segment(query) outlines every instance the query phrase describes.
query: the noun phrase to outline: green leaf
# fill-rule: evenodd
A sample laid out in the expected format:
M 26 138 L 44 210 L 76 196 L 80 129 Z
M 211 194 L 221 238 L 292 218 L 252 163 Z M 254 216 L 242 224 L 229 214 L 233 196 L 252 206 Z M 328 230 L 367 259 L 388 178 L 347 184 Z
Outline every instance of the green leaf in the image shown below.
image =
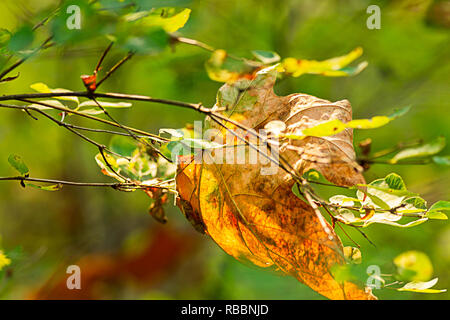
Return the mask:
M 347 262 L 355 264 L 360 264 L 362 261 L 362 256 L 361 252 L 358 248 L 349 246 L 347 246 L 343 248 L 343 252 L 346 260 Z
M 171 16 L 167 17 L 162 16 L 160 10 L 158 10 L 153 14 L 147 16 L 142 19 L 143 25 L 146 27 L 159 27 L 163 28 L 167 32 L 174 32 L 178 30 L 184 26 L 188 20 L 190 16 L 191 10 L 186 8 L 180 12 L 172 14 Z M 169 11 L 175 11 L 174 7 L 169 9 L 162 9 L 166 12 Z
M 12 154 L 8 157 L 8 161 L 12 167 L 14 167 L 20 174 L 24 176 L 29 173 L 29 169 L 28 168 L 20 156 Z
M 132 106 L 132 104 L 131 103 L 123 102 L 117 102 L 115 103 L 113 102 L 97 101 L 99 105 L 105 108 L 128 108 Z M 98 107 L 97 103 L 95 101 L 89 100 L 90 101 L 85 101 L 79 104 L 78 108 L 89 107 Z
M 54 89 L 49 88 L 45 83 L 39 82 L 40 83 L 35 83 L 29 86 L 31 88 L 40 93 L 63 93 L 72 92 L 69 90 L 60 88 Z M 78 97 L 74 96 L 64 96 L 60 97 L 55 97 L 56 99 L 61 100 L 71 101 L 76 103 L 78 106 L 79 102 L 79 101 Z
M 373 203 L 379 207 L 383 209 L 388 210 L 392 207 L 384 201 L 379 197 L 374 194 L 368 193 L 370 192 L 366 192 L 362 190 L 360 191 L 367 195 Z
M 255 50 L 251 52 L 256 58 L 265 64 L 271 64 L 279 61 L 280 59 L 280 57 L 276 52 L 259 50 Z
M 408 291 L 420 293 L 440 293 L 448 291 L 445 289 L 440 290 L 436 289 L 429 289 L 432 287 L 438 282 L 438 277 L 427 282 L 420 282 L 416 281 L 410 282 L 406 284 L 401 288 L 398 288 L 395 290 L 400 291 Z
M 448 218 L 446 214 L 442 212 L 432 210 L 434 211 L 428 211 L 426 215 L 426 217 L 430 219 L 441 220 L 448 220 Z
M 385 177 L 384 180 L 388 186 L 390 188 L 396 190 L 407 190 L 406 186 L 402 178 L 398 174 L 394 173 L 391 173 Z
M 390 162 L 394 164 L 401 160 L 412 158 L 423 157 L 430 156 L 439 153 L 445 146 L 445 137 L 438 137 L 437 139 L 427 144 L 422 145 L 418 147 L 410 148 L 405 149 L 396 154 L 390 161 Z
M 306 74 L 318 74 L 326 76 L 351 76 L 359 73 L 367 67 L 367 62 L 363 62 L 355 67 L 348 67 L 346 66 L 362 55 L 362 48 L 358 47 L 346 55 L 322 61 L 297 59 L 290 57 L 283 60 L 278 68 L 279 72 L 284 72 L 291 76 L 296 77 Z
M 431 206 L 426 215 L 426 217 L 430 219 L 443 220 L 447 220 L 448 218 L 446 214 L 441 211 L 450 211 L 450 202 L 448 201 L 439 201 L 437 202 Z
M 446 211 L 450 210 L 450 202 L 448 201 L 442 201 L 442 200 L 435 203 L 430 207 L 429 211 L 437 210 L 442 211 Z
M 56 184 L 45 186 L 37 185 L 29 183 L 27 183 L 26 186 L 30 186 L 35 188 L 47 191 L 56 191 L 60 190 L 63 186 L 62 184 Z
M 17 30 L 16 32 L 12 34 L 11 38 L 9 39 L 8 48 L 10 51 L 15 52 L 21 51 L 25 49 L 30 46 L 33 41 L 34 37 L 34 34 L 31 26 L 27 25 L 25 25 Z
M 396 119 L 402 116 L 411 110 L 411 106 L 405 106 L 407 107 L 398 108 L 400 109 L 395 109 L 393 113 L 389 116 L 389 118 L 394 119 Z
M 434 156 L 432 159 L 434 163 L 441 165 L 445 165 L 450 166 L 450 156 Z
M 39 102 L 52 106 L 53 106 L 62 108 L 67 107 L 60 102 L 61 101 L 56 100 L 40 100 Z M 30 104 L 32 105 L 28 105 L 28 107 L 37 108 L 35 109 L 44 110 L 53 109 L 53 108 L 39 104 Z
M 416 196 L 416 194 L 412 193 L 407 190 L 405 185 L 401 177 L 395 173 L 391 173 L 382 179 L 377 179 L 368 184 L 362 185 L 358 185 L 358 187 L 367 187 L 365 192 L 362 188 L 358 188 L 357 195 L 358 199 L 363 200 L 363 204 L 367 204 L 370 205 L 372 201 L 372 203 L 384 209 L 385 204 L 390 207 L 386 209 L 397 207 L 401 205 L 406 196 Z M 363 193 L 368 195 L 370 200 L 364 199 Z
M 395 257 L 393 261 L 397 269 L 397 273 L 396 278 L 402 281 L 426 281 L 430 279 L 433 274 L 433 267 L 431 262 L 428 256 L 424 253 L 419 251 L 412 250 L 403 253 Z

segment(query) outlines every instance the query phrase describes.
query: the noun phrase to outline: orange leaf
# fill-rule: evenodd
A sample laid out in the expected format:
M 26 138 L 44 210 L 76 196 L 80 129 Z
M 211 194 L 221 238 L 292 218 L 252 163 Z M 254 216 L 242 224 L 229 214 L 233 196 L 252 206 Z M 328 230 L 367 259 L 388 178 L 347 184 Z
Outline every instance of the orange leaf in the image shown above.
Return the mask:
M 375 299 L 370 291 L 350 282 L 339 282 L 334 279 L 330 271 L 333 266 L 345 264 L 342 242 L 326 222 L 325 229 L 323 219 L 309 204 L 292 194 L 293 179 L 280 169 L 273 175 L 261 175 L 262 164 L 236 164 L 230 163 L 220 164 L 210 160 L 197 163 L 185 158 L 178 165 L 177 178 L 178 204 L 196 229 L 209 235 L 225 252 L 239 260 L 247 260 L 260 267 L 272 267 L 281 272 L 293 276 L 319 293 L 331 299 Z M 273 68 L 258 72 L 255 79 L 246 86 L 246 90 L 233 105 L 233 118 L 248 127 L 257 129 L 274 120 L 284 121 L 288 131 L 300 130 L 334 118 L 348 122 L 351 118 L 351 107 L 347 100 L 334 103 L 304 94 L 295 94 L 279 98 L 273 91 L 276 75 Z M 310 169 L 317 169 L 329 180 L 338 184 L 350 185 L 365 182 L 355 163 L 351 128 L 330 137 L 308 137 L 302 140 L 282 141 L 280 153 L 300 175 Z M 229 101 L 219 101 L 232 97 L 233 86 L 243 88 L 247 79 L 223 85 L 215 110 L 219 112 L 221 106 L 233 104 Z M 239 132 L 232 123 L 224 122 L 225 126 Z M 225 152 L 236 152 L 230 146 Z M 221 113 L 230 117 L 227 110 Z M 212 122 L 211 127 L 221 128 Z M 218 135 L 225 135 L 223 128 Z M 213 156 L 206 154 L 204 160 Z M 239 135 L 245 137 L 245 133 Z

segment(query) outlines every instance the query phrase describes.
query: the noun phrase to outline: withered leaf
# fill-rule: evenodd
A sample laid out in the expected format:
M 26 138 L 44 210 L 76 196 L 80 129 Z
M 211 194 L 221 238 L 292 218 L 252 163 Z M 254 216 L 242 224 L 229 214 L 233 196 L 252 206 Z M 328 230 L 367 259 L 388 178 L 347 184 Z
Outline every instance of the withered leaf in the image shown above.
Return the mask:
M 176 179 L 179 196 L 178 203 L 191 222 L 211 237 L 225 252 L 239 260 L 247 260 L 260 267 L 274 267 L 280 271 L 293 276 L 319 293 L 331 299 L 375 299 L 369 289 L 364 289 L 351 282 L 338 282 L 332 277 L 331 268 L 337 264 L 346 264 L 341 241 L 328 224 L 310 205 L 293 194 L 292 187 L 295 182 L 289 174 L 280 169 L 263 173 L 271 163 L 222 163 L 215 160 L 215 151 L 204 154 L 203 161 L 194 161 L 193 157 L 180 158 Z M 286 132 L 292 133 L 335 118 L 348 123 L 352 118 L 352 110 L 348 101 L 331 102 L 304 94 L 294 94 L 279 98 L 272 89 L 276 79 L 275 67 L 258 71 L 254 80 L 242 79 L 236 82 L 226 84 L 220 89 L 215 111 L 247 127 L 258 130 L 271 121 L 283 121 L 286 125 Z M 318 170 L 331 182 L 342 185 L 352 185 L 365 182 L 359 167 L 354 161 L 355 155 L 352 142 L 352 129 L 346 129 L 336 135 L 323 137 L 310 137 L 300 140 L 285 140 L 280 142 L 279 154 L 300 174 L 312 169 Z M 243 137 L 247 135 L 233 123 L 224 121 L 221 126 L 210 120 L 206 120 L 211 127 L 219 130 L 215 138 L 222 138 L 227 132 L 223 126 Z M 236 151 L 238 142 L 234 141 L 236 147 L 227 147 L 225 152 L 227 156 Z M 276 155 L 271 149 L 265 149 L 267 155 Z M 245 147 L 246 157 L 251 151 Z

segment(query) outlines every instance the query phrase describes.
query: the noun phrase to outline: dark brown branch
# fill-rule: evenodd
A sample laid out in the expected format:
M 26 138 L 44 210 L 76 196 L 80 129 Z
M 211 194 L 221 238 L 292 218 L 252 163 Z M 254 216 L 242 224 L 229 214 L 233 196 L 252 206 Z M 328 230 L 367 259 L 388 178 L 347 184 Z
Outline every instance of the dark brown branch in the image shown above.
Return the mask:
M 145 189 L 152 188 L 169 189 L 166 187 L 162 186 L 158 184 L 152 185 L 142 185 L 135 182 L 115 182 L 111 183 L 105 182 L 80 182 L 68 181 L 52 179 L 47 179 L 27 177 L 21 176 L 16 176 L 12 177 L 0 177 L 0 181 L 26 181 L 44 183 L 57 184 L 74 186 L 85 187 L 111 187 L 115 189 Z

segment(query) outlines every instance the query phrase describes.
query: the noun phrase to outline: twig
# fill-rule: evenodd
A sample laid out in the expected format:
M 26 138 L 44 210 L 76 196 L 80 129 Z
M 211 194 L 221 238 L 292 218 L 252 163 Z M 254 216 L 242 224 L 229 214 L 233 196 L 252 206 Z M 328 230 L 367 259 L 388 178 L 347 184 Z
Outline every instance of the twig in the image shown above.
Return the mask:
M 35 178 L 22 176 L 14 176 L 12 177 L 0 177 L 0 181 L 25 181 L 45 183 L 67 185 L 73 186 L 88 187 L 111 187 L 115 189 L 121 189 L 119 188 L 130 189 L 145 189 L 152 188 L 169 189 L 168 187 L 162 186 L 160 182 L 154 185 L 145 185 L 139 184 L 135 182 L 115 182 L 111 183 L 105 182 L 79 182 L 50 179 Z
M 130 52 L 112 67 L 101 80 L 97 82 L 96 86 L 97 88 L 106 80 L 122 65 L 128 60 L 131 59 L 134 54 L 134 52 Z
M 9 73 L 13 70 L 15 69 L 23 63 L 29 58 L 35 54 L 42 49 L 47 48 L 48 48 L 47 44 L 52 38 L 52 36 L 50 36 L 37 48 L 31 53 L 28 55 L 20 59 L 15 63 L 1 73 L 0 74 L 0 80 L 2 79 Z

